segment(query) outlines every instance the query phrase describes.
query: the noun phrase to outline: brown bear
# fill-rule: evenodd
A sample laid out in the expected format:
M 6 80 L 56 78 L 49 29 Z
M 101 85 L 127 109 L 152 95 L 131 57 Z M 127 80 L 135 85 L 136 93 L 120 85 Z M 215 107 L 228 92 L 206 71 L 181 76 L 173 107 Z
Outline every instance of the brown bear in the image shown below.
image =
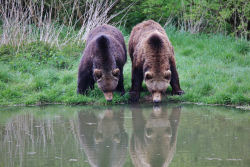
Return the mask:
M 153 97 L 153 102 L 157 103 L 161 101 L 161 97 L 165 92 L 170 83 L 172 90 L 172 94 L 176 94 L 180 95 L 184 93 L 180 87 L 178 73 L 177 73 L 175 60 L 173 47 L 170 42 L 165 31 L 161 26 L 161 25 L 152 20 L 148 20 L 141 23 L 135 26 L 132 30 L 131 35 L 129 41 L 129 52 L 132 63 L 132 86 L 130 92 L 130 101 L 134 102 L 139 100 L 141 87 L 144 79 L 147 87 L 147 88 L 151 93 Z
M 79 66 L 78 75 L 78 82 L 77 93 L 84 94 L 88 88 L 94 89 L 94 84 L 96 81 L 98 86 L 102 91 L 107 101 L 112 101 L 113 93 L 115 90 L 123 94 L 125 93 L 123 82 L 123 67 L 126 62 L 127 57 L 126 52 L 126 48 L 123 36 L 121 32 L 116 28 L 110 25 L 103 25 L 99 26 L 92 30 L 89 35 L 86 42 L 86 46 Z

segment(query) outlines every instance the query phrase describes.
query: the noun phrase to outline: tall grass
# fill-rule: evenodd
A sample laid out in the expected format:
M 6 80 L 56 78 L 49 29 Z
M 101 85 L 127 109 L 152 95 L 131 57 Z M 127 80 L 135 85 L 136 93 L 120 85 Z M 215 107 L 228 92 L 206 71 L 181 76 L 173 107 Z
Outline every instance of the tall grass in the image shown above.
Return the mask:
M 84 5 L 86 10 L 82 11 L 79 11 L 79 0 L 74 0 L 71 2 L 64 2 L 56 0 L 51 0 L 49 5 L 45 5 L 46 0 L 36 1 L 31 0 L 27 1 L 12 0 L 8 1 L 4 0 L 0 0 L 0 19 L 2 22 L 2 30 L 0 40 L 0 45 L 8 45 L 17 46 L 18 49 L 25 44 L 38 41 L 46 43 L 52 46 L 63 47 L 69 43 L 82 44 L 86 39 L 91 29 L 99 25 L 110 22 L 116 16 L 126 11 L 130 6 L 126 7 L 122 10 L 111 15 L 107 14 L 113 9 L 118 0 L 113 1 L 111 0 L 86 0 Z M 72 3 L 71 13 L 68 12 L 65 7 L 67 3 Z M 79 19 L 75 19 L 75 14 L 79 14 Z M 58 7 L 60 4 L 60 10 Z M 74 30 L 78 29 L 78 31 Z

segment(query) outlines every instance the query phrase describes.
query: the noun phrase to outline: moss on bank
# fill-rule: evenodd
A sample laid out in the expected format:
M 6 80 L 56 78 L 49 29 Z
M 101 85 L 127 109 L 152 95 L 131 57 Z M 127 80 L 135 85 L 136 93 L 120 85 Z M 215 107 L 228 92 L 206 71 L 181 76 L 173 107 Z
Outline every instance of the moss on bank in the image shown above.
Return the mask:
M 173 100 L 177 101 L 200 102 L 210 104 L 223 104 L 246 105 L 250 105 L 250 43 L 247 41 L 242 41 L 220 35 L 191 34 L 189 33 L 176 31 L 170 27 L 166 30 L 175 49 L 177 65 L 182 89 L 186 92 L 183 96 L 167 96 L 166 101 Z M 24 104 L 28 105 L 32 104 L 55 103 L 75 104 L 94 103 L 102 104 L 106 103 L 101 91 L 96 88 L 85 96 L 76 94 L 77 76 L 77 71 L 78 65 L 84 46 L 79 46 L 72 44 L 59 49 L 40 42 L 33 42 L 18 49 L 12 46 L 0 46 L 0 105 L 5 105 Z M 131 63 L 129 58 L 124 70 L 125 76 L 125 89 L 128 92 L 131 83 Z M 116 93 L 113 103 L 127 103 L 128 97 L 127 92 L 122 98 Z M 150 93 L 142 91 L 142 98 Z M 126 41 L 128 41 L 128 35 L 124 33 Z M 171 88 L 168 88 L 169 93 Z

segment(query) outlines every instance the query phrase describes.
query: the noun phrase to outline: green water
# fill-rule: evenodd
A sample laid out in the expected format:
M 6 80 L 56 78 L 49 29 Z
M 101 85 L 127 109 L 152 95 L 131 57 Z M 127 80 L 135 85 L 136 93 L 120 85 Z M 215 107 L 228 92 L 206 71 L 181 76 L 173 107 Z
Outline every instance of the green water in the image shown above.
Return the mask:
M 250 167 L 250 112 L 243 111 L 224 107 L 215 107 L 191 105 L 173 104 L 163 105 L 156 107 L 150 105 L 136 105 L 130 106 L 126 105 L 112 106 L 57 106 L 0 108 L 0 167 L 76 167 L 80 166 L 93 167 L 167 167 Z

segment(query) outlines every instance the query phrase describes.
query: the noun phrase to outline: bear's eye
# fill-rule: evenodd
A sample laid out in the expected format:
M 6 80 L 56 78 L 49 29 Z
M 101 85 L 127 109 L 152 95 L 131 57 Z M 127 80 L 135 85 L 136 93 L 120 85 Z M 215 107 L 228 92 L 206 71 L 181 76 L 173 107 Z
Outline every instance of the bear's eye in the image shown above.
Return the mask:
M 153 78 L 152 73 L 150 72 L 146 72 L 145 77 L 146 80 L 149 80 Z
M 171 78 L 171 71 L 169 70 L 165 72 L 164 73 L 164 77 L 166 80 L 170 80 Z
M 116 77 L 119 77 L 120 73 L 120 70 L 117 68 L 112 71 L 112 75 Z
M 102 71 L 98 69 L 95 69 L 94 72 L 94 76 L 98 79 L 100 79 L 102 76 Z

